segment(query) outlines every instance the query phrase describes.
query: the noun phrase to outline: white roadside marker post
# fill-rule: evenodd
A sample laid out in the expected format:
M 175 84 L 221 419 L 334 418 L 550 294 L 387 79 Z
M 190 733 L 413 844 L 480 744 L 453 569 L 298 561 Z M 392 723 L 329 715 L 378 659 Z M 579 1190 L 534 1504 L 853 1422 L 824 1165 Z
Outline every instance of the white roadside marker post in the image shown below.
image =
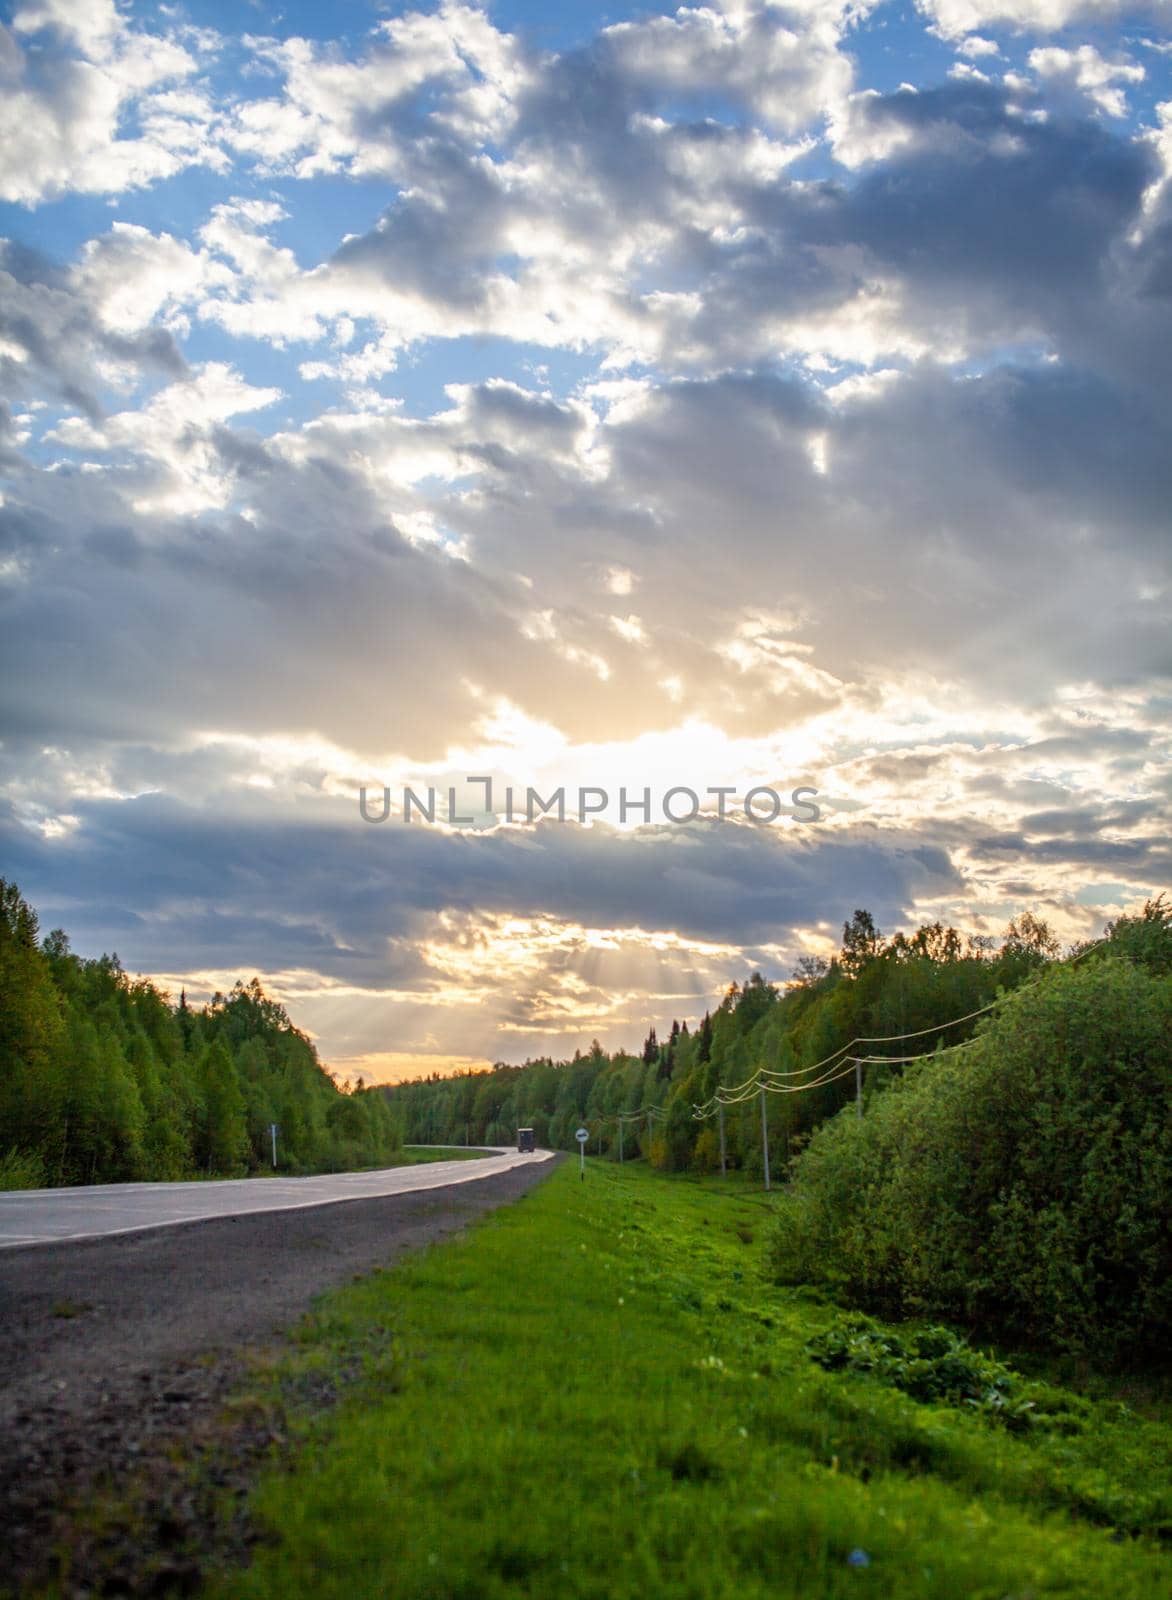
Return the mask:
M 588 1130 L 584 1127 L 579 1127 L 576 1133 L 576 1138 L 579 1145 L 580 1157 L 580 1179 L 584 1180 L 584 1154 L 585 1148 L 589 1135 Z
M 272 1165 L 275 1170 L 277 1166 L 277 1142 L 278 1126 L 275 1122 L 270 1125 L 270 1131 L 272 1147 Z

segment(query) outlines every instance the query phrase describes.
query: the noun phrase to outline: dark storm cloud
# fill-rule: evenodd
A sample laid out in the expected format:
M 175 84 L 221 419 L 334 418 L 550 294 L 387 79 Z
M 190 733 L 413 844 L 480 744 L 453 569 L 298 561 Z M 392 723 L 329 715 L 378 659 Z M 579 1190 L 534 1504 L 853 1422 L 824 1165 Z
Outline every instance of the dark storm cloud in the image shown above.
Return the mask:
M 1020 829 L 1029 834 L 1086 837 L 1109 830 L 1130 829 L 1148 822 L 1158 821 L 1162 814 L 1161 808 L 1151 801 L 1134 801 L 1095 809 L 1090 803 L 1082 809 L 1070 808 L 1027 813 L 1020 818 Z
M 394 823 L 376 827 L 321 809 L 312 822 L 255 807 L 222 817 L 155 796 L 130 801 L 77 803 L 80 827 L 63 839 L 39 839 L 8 816 L 4 825 L 5 856 L 12 874 L 49 920 L 76 926 L 85 906 L 116 906 L 124 901 L 128 869 L 134 874 L 134 915 L 99 913 L 87 936 L 118 943 L 119 953 L 130 966 L 182 971 L 264 950 L 268 968 L 307 965 L 336 977 L 390 986 L 410 969 L 409 957 L 395 956 L 388 974 L 386 944 L 420 937 L 438 912 L 547 916 L 596 927 L 665 929 L 689 938 L 732 944 L 784 939 L 814 919 L 848 917 L 855 903 L 866 903 L 887 923 L 902 921 L 916 897 L 953 894 L 961 883 L 945 852 L 927 838 L 867 834 L 819 839 L 731 822 L 629 833 L 548 823 L 531 832 L 451 833 Z
M 1096 837 L 1039 838 L 1022 832 L 1010 831 L 972 840 L 969 853 L 977 860 L 1029 860 L 1039 869 L 1055 865 L 1097 869 L 1126 868 L 1154 883 L 1166 882 L 1172 872 L 1172 852 L 1165 841 L 1158 839 L 1115 840 Z

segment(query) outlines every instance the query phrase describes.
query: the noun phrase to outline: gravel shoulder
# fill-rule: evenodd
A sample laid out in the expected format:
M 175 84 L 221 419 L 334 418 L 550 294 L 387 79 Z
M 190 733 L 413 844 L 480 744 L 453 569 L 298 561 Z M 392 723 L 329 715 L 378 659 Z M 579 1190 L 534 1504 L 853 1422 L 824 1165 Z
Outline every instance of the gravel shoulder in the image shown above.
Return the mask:
M 557 1163 L 550 1161 L 451 1186 L 302 1210 L 226 1218 L 84 1242 L 8 1250 L 0 1254 L 0 1403 L 0 1592 L 30 1593 L 52 1576 L 66 1595 L 188 1592 L 198 1581 L 199 1494 L 184 1467 L 211 1441 L 229 1445 L 217 1467 L 217 1492 L 244 1495 L 255 1462 L 280 1444 L 278 1421 L 238 1418 L 226 1434 L 222 1412 L 250 1352 L 278 1340 L 320 1293 L 456 1231 L 534 1187 Z M 86 1509 L 125 1493 L 136 1503 L 138 1555 L 125 1532 L 87 1524 Z

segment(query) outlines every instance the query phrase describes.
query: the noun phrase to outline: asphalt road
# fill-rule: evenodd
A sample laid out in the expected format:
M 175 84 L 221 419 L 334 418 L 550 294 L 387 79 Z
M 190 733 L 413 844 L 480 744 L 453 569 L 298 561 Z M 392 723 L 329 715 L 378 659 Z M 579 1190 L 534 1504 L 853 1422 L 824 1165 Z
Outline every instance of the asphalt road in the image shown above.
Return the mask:
M 499 1147 L 483 1158 L 458 1159 L 371 1171 L 297 1178 L 260 1178 L 169 1183 L 141 1183 L 43 1190 L 0 1192 L 0 1249 L 97 1239 L 155 1228 L 398 1195 L 468 1183 L 552 1159 L 549 1152 L 522 1153 Z
M 254 1359 L 269 1360 L 316 1296 L 462 1230 L 501 1205 L 519 1202 L 553 1170 L 557 1158 L 510 1153 L 330 1179 L 124 1186 L 125 1211 L 95 1214 L 92 1205 L 118 1192 L 104 1189 L 7 1196 L 22 1201 L 76 1199 L 78 1210 L 55 1214 L 54 1226 L 89 1230 L 80 1240 L 60 1232 L 0 1251 L 0 1593 L 38 1592 L 53 1579 L 63 1600 L 90 1600 L 98 1594 L 151 1598 L 192 1592 L 209 1560 L 244 1561 L 250 1535 L 245 1499 L 259 1465 L 289 1444 L 282 1414 L 231 1409 L 237 1385 Z M 346 1374 L 326 1374 L 304 1403 L 320 1409 L 340 1397 Z M 194 1491 L 188 1466 L 210 1449 L 215 1456 L 206 1491 Z M 191 1190 L 201 1207 L 190 1221 L 156 1212 L 192 1206 Z M 121 1508 L 111 1522 L 91 1509 L 111 1496 Z M 356 1181 L 400 1186 L 373 1197 L 356 1189 Z M 225 1529 L 219 1508 L 227 1494 L 240 1513 Z M 204 1210 L 217 1190 L 224 1211 Z M 31 1228 L 34 1209 L 19 1224 Z

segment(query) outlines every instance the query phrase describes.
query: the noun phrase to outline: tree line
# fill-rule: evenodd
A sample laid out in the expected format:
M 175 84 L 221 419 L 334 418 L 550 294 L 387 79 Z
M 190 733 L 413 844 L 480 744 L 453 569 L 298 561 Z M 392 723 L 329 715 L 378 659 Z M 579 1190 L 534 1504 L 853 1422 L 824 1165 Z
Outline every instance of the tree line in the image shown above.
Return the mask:
M 1058 943 L 1044 923 L 1027 912 L 1009 924 L 1002 939 L 967 937 L 938 921 L 886 939 L 867 910 L 861 909 L 844 925 L 841 949 L 831 961 L 803 958 L 784 988 L 757 974 L 730 986 L 717 1007 L 692 1026 L 676 1019 L 662 1040 L 652 1026 L 639 1053 L 604 1051 L 598 1041 L 569 1060 L 536 1059 L 519 1066 L 499 1064 L 490 1071 L 410 1081 L 386 1090 L 412 1142 L 507 1144 L 520 1126 L 533 1126 L 537 1144 L 571 1151 L 579 1124 L 591 1127 L 590 1151 L 619 1158 L 618 1116 L 653 1111 L 623 1125 L 623 1156 L 645 1156 L 659 1169 L 710 1171 L 719 1163 L 717 1125 L 693 1120 L 692 1105 L 708 1101 L 718 1087 L 739 1084 L 761 1067 L 786 1072 L 810 1068 L 861 1035 L 901 1034 L 935 1026 L 970 1013 L 1015 988 L 1058 954 Z M 805 1093 L 775 1097 L 769 1105 L 769 1155 L 775 1172 L 795 1156 L 812 1132 L 854 1095 L 854 1083 L 838 1082 Z M 729 1107 L 725 1117 L 726 1159 L 731 1166 L 759 1174 L 764 1158 L 757 1105 Z M 868 1067 L 865 1094 L 901 1068 Z M 971 1036 L 972 1022 L 942 1032 L 943 1043 L 955 1044 Z M 907 1054 L 906 1047 L 892 1043 L 887 1054 Z
M 128 976 L 114 955 L 87 961 L 74 954 L 60 929 L 40 938 L 37 916 L 14 885 L 0 878 L 0 1188 L 242 1175 L 271 1169 L 270 1125 L 278 1124 L 278 1167 L 297 1174 L 385 1164 L 401 1150 L 402 1135 L 395 1108 L 376 1090 L 347 1093 L 325 1072 L 312 1043 L 255 979 L 194 1008 L 182 993 L 176 1003 L 149 981 Z

